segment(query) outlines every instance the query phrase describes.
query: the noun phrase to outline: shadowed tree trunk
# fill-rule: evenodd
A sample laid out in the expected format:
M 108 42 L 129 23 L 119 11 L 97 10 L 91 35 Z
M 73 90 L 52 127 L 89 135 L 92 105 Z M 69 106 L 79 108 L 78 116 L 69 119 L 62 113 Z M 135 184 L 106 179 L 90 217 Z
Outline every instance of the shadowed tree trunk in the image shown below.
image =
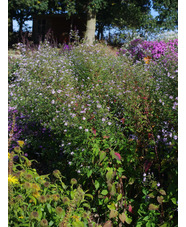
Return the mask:
M 86 43 L 90 44 L 91 46 L 95 40 L 95 36 L 96 24 L 96 14 L 91 12 L 92 11 L 88 11 L 87 16 L 87 22 L 85 35 L 85 39 Z

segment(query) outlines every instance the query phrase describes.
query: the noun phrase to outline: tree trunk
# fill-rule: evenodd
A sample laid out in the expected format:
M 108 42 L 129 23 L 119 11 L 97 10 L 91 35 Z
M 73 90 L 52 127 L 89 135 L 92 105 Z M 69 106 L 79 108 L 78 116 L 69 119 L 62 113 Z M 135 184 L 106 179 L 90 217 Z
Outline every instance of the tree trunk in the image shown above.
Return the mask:
M 96 24 L 96 14 L 89 11 L 88 10 L 87 17 L 87 22 L 85 36 L 85 42 L 88 44 L 92 45 L 95 40 L 95 36 Z

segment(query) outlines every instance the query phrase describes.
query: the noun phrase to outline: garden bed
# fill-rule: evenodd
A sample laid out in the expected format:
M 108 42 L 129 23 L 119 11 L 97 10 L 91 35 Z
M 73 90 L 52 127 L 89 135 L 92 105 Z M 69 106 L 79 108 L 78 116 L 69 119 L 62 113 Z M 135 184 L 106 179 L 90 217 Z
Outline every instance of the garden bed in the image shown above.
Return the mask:
M 178 139 L 177 120 L 178 97 L 177 90 L 177 41 L 161 42 L 150 42 L 135 40 L 123 48 L 116 54 L 100 44 L 90 46 L 85 44 L 58 49 L 50 46 L 48 42 L 41 43 L 36 51 L 31 51 L 23 45 L 19 45 L 19 50 L 21 54 L 18 59 L 10 57 L 9 68 L 9 131 L 10 143 L 9 150 L 14 157 L 10 157 L 11 168 L 9 190 L 9 226 L 16 222 L 21 226 L 92 226 L 177 226 L 177 143 Z M 38 163 L 31 165 L 31 159 L 35 159 Z M 45 188 L 47 184 L 51 185 Z

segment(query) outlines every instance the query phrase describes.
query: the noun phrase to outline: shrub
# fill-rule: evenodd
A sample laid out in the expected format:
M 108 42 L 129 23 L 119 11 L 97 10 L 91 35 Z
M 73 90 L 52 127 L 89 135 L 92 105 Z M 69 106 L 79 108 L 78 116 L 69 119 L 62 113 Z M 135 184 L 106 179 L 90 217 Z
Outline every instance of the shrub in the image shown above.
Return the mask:
M 75 185 L 74 183 L 69 187 L 66 186 L 63 181 L 63 177 L 60 171 L 55 170 L 54 175 L 56 179 L 53 181 L 50 180 L 49 175 L 39 175 L 35 169 L 31 168 L 32 161 L 24 156 L 20 146 L 18 146 L 16 150 L 9 155 L 9 174 L 8 178 L 9 194 L 9 211 L 8 209 L 9 226 L 13 226 L 15 223 L 21 226 L 87 226 L 90 224 L 97 226 L 91 219 L 91 214 L 89 210 L 90 206 L 86 198 L 90 198 L 93 199 L 92 195 L 86 193 L 81 187 L 81 185 Z M 13 163 L 13 158 L 15 155 L 19 155 L 19 161 Z M 23 146 L 22 140 L 18 143 Z
M 39 46 L 38 50 L 34 52 L 23 52 L 17 73 L 17 78 L 9 88 L 10 92 L 10 106 L 17 106 L 17 111 L 28 117 L 27 123 L 35 121 L 37 134 L 41 127 L 50 130 L 52 137 L 46 136 L 45 141 L 48 145 L 45 151 L 41 148 L 42 161 L 49 167 L 48 163 L 53 160 L 52 169 L 59 167 L 67 178 L 67 186 L 74 177 L 85 189 L 89 189 L 94 198 L 91 202 L 91 208 L 102 222 L 109 221 L 116 226 L 120 223 L 132 224 L 138 226 L 147 225 L 151 226 L 166 224 L 177 226 L 177 220 L 177 132 L 177 62 L 176 47 L 171 52 L 167 49 L 157 59 L 155 51 L 147 60 L 139 60 L 144 57 L 138 54 L 142 48 L 135 52 L 138 61 L 133 61 L 132 57 L 126 54 L 116 57 L 110 54 L 100 45 L 90 46 L 83 44 L 66 51 L 62 51 L 56 48 L 52 48 L 45 42 Z M 35 142 L 32 136 L 28 135 L 29 141 L 32 146 Z M 67 198 L 63 198 L 65 203 L 70 203 Z M 137 43 L 142 41 L 132 42 Z

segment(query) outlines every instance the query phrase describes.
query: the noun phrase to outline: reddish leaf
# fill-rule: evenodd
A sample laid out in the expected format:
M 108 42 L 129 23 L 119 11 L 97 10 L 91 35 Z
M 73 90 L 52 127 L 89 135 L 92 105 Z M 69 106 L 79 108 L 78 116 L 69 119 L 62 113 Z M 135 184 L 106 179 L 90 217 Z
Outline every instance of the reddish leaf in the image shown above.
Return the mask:
M 106 222 L 103 226 L 104 227 L 112 227 L 113 226 L 111 221 L 110 220 Z
M 133 213 L 132 207 L 133 206 L 129 205 L 128 211 L 132 213 Z
M 96 137 L 96 129 L 92 128 L 92 132 Z
M 94 114 L 89 120 L 91 120 L 95 118 Z
M 149 139 L 152 138 L 152 134 L 150 133 L 148 133 L 148 137 Z
M 152 164 L 152 162 L 148 161 L 147 160 L 144 164 L 145 173 L 148 171 Z
M 121 120 L 122 124 L 124 124 L 125 120 L 123 117 Z
M 115 152 L 115 155 L 117 160 L 121 160 L 121 155 L 119 153 Z

